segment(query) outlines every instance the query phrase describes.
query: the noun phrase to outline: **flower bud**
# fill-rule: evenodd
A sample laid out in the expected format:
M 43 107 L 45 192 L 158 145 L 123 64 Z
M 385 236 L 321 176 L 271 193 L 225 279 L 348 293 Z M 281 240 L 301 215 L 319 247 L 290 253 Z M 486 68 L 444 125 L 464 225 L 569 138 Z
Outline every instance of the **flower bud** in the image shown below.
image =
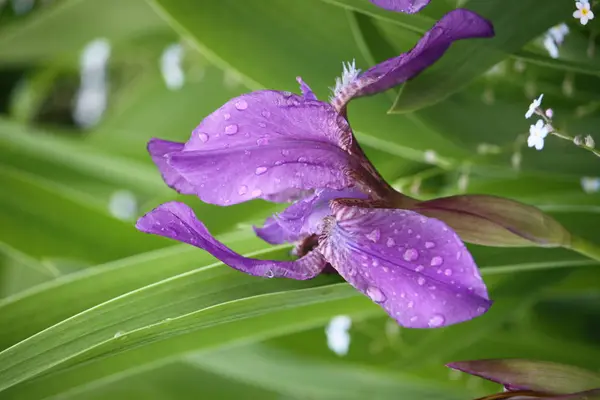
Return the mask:
M 420 202 L 415 204 L 410 208 L 426 216 L 442 220 L 457 232 L 463 241 L 483 245 L 501 247 L 523 247 L 535 245 L 546 247 L 569 247 L 571 240 L 569 232 L 556 220 L 535 207 L 500 197 L 484 195 L 459 195 Z
M 564 399 L 598 399 L 600 395 L 600 375 L 577 367 L 549 362 L 520 359 L 489 359 L 485 360 L 479 360 L 455 362 L 447 364 L 448 367 L 504 385 L 509 391 L 529 391 L 534 392 L 541 398 L 547 398 L 557 396 L 566 395 Z M 533 394 L 533 398 L 538 398 Z

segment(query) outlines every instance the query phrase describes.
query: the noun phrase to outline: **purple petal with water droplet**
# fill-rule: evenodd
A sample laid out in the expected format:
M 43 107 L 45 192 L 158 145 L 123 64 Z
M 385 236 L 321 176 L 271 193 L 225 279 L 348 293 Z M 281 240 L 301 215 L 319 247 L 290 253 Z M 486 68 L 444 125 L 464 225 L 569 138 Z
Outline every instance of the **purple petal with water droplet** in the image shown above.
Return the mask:
M 419 41 L 415 47 L 408 52 L 380 63 L 361 73 L 355 82 L 340 93 L 334 100 L 335 106 L 339 109 L 343 108 L 347 102 L 354 98 L 374 94 L 385 91 L 415 77 L 438 60 L 455 41 L 470 38 L 481 38 L 494 36 L 492 23 L 472 11 L 461 9 L 457 9 L 451 11 L 441 18 Z
M 268 218 L 262 228 L 255 227 L 254 230 L 259 237 L 271 244 L 279 244 L 289 242 L 295 242 L 311 234 L 319 234 L 322 219 L 331 214 L 329 203 L 330 200 L 342 198 L 356 198 L 365 199 L 368 197 L 357 189 L 333 190 L 326 189 L 324 190 L 318 189 L 313 195 L 298 201 L 293 204 L 280 213 Z
M 192 245 L 203 249 L 230 267 L 253 276 L 268 277 L 282 277 L 300 280 L 312 279 L 321 272 L 327 263 L 319 253 L 314 251 L 295 261 L 285 261 L 261 260 L 244 257 L 236 253 L 217 240 L 211 235 L 202 222 L 197 219 L 192 209 L 183 203 L 175 202 L 170 202 L 161 205 L 143 216 L 137 221 L 136 228 L 143 232 L 166 237 Z
M 485 285 L 471 256 L 456 234 L 441 221 L 425 217 L 410 211 L 391 209 L 370 209 L 338 205 L 334 205 L 335 217 L 328 217 L 319 248 L 327 260 L 347 281 L 380 305 L 401 325 L 413 328 L 429 328 L 445 326 L 469 320 L 486 312 L 491 305 Z
M 183 151 L 168 154 L 166 159 L 169 166 L 194 187 L 194 191 L 204 202 L 221 205 L 231 205 L 256 198 L 282 200 L 280 193 L 295 196 L 303 191 L 319 188 L 341 189 L 353 185 L 352 179 L 348 172 L 354 160 L 349 154 L 340 148 L 340 139 L 351 130 L 348 124 L 328 103 L 306 100 L 300 96 L 289 93 L 273 91 L 258 91 L 235 98 L 207 117 L 193 132 Z
M 317 100 L 317 97 L 309 86 L 309 85 L 304 82 L 301 77 L 298 76 L 296 79 L 297 81 L 300 85 L 301 92 L 305 100 Z
M 170 154 L 182 151 L 184 147 L 184 143 L 174 142 L 153 138 L 149 142 L 147 147 L 152 159 L 157 166 L 161 174 L 163 179 L 168 186 L 183 194 L 195 194 L 194 186 L 192 185 L 167 163 L 167 159 Z
M 422 9 L 428 4 L 429 4 L 430 0 L 370 0 L 371 2 L 379 7 L 392 11 L 406 13 L 410 14 L 419 12 Z

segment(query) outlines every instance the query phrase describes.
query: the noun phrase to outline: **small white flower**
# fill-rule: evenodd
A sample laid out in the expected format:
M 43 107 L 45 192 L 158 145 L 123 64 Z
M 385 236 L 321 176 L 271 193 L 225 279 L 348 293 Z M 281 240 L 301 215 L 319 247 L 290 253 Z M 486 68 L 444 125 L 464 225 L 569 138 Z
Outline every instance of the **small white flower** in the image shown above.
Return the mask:
M 538 98 L 533 100 L 531 104 L 530 103 L 529 108 L 525 115 L 525 118 L 528 119 L 534 114 L 537 108 L 541 106 L 542 100 L 544 95 L 542 93 Z
M 536 123 L 535 125 L 531 125 L 529 130 L 530 134 L 527 141 L 528 147 L 534 147 L 538 150 L 542 150 L 544 146 L 544 140 L 549 132 L 549 128 L 544 122 L 544 121 L 540 119 Z
M 555 59 L 559 57 L 559 52 L 557 43 L 555 41 L 551 35 L 547 34 L 544 38 L 543 44 L 545 48 L 548 52 L 551 57 Z
M 576 1 L 576 8 L 578 9 L 573 12 L 573 17 L 580 20 L 581 25 L 587 25 L 588 21 L 594 19 L 594 14 L 591 10 L 591 6 L 587 0 L 582 1 Z
M 589 194 L 599 192 L 600 190 L 600 178 L 596 177 L 582 177 L 581 180 L 581 185 L 584 192 Z
M 343 315 L 338 315 L 331 319 L 325 330 L 327 338 L 327 344 L 330 350 L 340 356 L 346 355 L 348 351 L 350 343 L 350 335 L 348 331 L 350 329 L 352 321 L 351 321 L 350 317 Z
M 336 77 L 335 88 L 332 88 L 333 93 L 332 98 L 337 97 L 346 87 L 354 82 L 358 77 L 362 70 L 356 68 L 355 61 L 356 60 L 352 60 L 352 62 L 342 63 L 343 67 L 342 77 Z
M 561 45 L 563 43 L 564 39 L 569 32 L 569 30 L 568 26 L 564 23 L 563 23 L 549 29 L 548 33 L 551 38 L 555 41 L 557 45 Z

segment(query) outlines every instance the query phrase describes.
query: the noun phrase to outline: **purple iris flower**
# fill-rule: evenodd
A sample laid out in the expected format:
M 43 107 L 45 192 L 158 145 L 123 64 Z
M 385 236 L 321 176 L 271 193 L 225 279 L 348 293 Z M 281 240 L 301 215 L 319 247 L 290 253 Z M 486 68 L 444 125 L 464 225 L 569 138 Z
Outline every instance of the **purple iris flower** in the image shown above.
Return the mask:
M 422 9 L 429 4 L 430 0 L 370 0 L 371 2 L 379 7 L 392 11 L 393 11 L 411 14 L 419 12 Z
M 406 210 L 397 209 L 385 199 L 393 192 L 365 157 L 355 140 L 345 114 L 345 105 L 351 98 L 377 93 L 413 77 L 440 57 L 453 41 L 469 37 L 485 37 L 494 34 L 490 23 L 468 10 L 454 10 L 441 19 L 411 51 L 374 67 L 361 74 L 355 70 L 340 81 L 331 103 L 319 101 L 309 87 L 299 78 L 302 95 L 269 90 L 257 91 L 232 99 L 203 120 L 185 144 L 152 139 L 148 148 L 166 183 L 181 193 L 197 195 L 204 202 L 226 206 L 258 198 L 279 202 L 296 201 L 285 210 L 268 219 L 262 228 L 256 228 L 257 235 L 269 243 L 296 243 L 296 261 L 259 260 L 243 257 L 216 240 L 187 205 L 176 202 L 165 203 L 139 219 L 136 227 L 143 232 L 164 236 L 202 248 L 231 267 L 248 274 L 263 277 L 283 277 L 302 280 L 314 278 L 326 268 L 333 268 L 348 282 L 383 308 L 401 325 L 416 328 L 439 327 L 469 320 L 487 311 L 491 303 L 475 262 L 457 235 L 443 222 Z

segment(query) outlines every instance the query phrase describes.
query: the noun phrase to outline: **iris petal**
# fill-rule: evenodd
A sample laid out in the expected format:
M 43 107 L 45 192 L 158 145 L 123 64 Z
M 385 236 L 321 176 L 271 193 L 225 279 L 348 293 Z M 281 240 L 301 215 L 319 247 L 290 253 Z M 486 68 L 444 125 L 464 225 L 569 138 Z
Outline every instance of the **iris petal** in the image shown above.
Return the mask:
M 166 182 L 173 187 L 186 193 L 193 192 L 205 202 L 220 205 L 231 205 L 256 198 L 284 201 L 305 191 L 320 188 L 341 189 L 352 185 L 352 179 L 348 171 L 352 168 L 353 158 L 340 147 L 341 138 L 347 136 L 351 129 L 345 119 L 338 114 L 332 106 L 324 102 L 312 101 L 290 93 L 271 91 L 259 91 L 234 98 L 207 117 L 194 131 L 182 151 L 167 152 L 149 150 L 164 177 L 170 177 L 175 173 L 187 184 L 175 185 L 172 178 Z
M 476 317 L 487 311 L 491 304 L 484 284 L 471 256 L 456 234 L 442 222 L 410 211 L 391 209 L 372 209 L 334 205 L 335 217 L 329 217 L 319 247 L 325 258 L 348 282 L 379 304 L 401 325 L 414 328 L 440 327 L 465 321 Z
M 371 2 L 379 7 L 392 11 L 412 14 L 418 12 L 422 9 L 428 4 L 429 4 L 430 0 L 370 0 Z
M 230 267 L 250 275 L 262 277 L 282 277 L 300 280 L 312 279 L 321 272 L 327 263 L 319 253 L 314 251 L 295 261 L 282 261 L 253 259 L 239 255 L 214 238 L 202 223 L 196 217 L 192 209 L 183 203 L 175 202 L 170 202 L 161 205 L 140 218 L 135 227 L 143 232 L 166 237 L 192 245 L 203 249 Z
M 336 108 L 341 110 L 351 99 L 385 91 L 415 77 L 438 60 L 446 52 L 453 42 L 464 39 L 490 37 L 494 36 L 492 23 L 472 11 L 461 9 L 457 9 L 451 11 L 441 18 L 419 41 L 414 48 L 407 52 L 378 64 L 360 74 L 356 80 L 345 88 L 333 101 Z

